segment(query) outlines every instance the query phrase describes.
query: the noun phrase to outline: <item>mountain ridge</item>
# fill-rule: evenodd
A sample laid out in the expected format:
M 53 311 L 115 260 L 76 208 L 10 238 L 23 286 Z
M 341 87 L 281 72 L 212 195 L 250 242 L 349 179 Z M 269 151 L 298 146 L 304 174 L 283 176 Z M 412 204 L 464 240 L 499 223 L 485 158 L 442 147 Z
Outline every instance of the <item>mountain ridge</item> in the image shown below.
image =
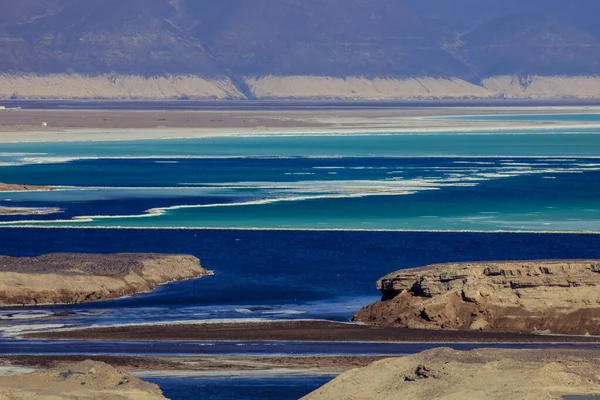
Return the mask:
M 261 94 L 289 98 L 304 97 L 300 92 L 254 88 L 258 82 L 285 83 L 290 87 L 290 80 L 328 78 L 330 83 L 345 81 L 349 97 L 362 91 L 365 83 L 410 81 L 418 87 L 421 81 L 461 82 L 454 97 L 510 97 L 515 88 L 511 85 L 489 90 L 485 81 L 509 77 L 525 82 L 541 77 L 578 78 L 600 76 L 600 32 L 592 17 L 600 7 L 590 0 L 573 3 L 566 0 L 532 1 L 524 5 L 515 0 L 499 3 L 488 0 L 460 0 L 451 4 L 445 0 L 257 0 L 225 0 L 218 2 L 182 0 L 0 0 L 0 69 L 6 83 L 0 83 L 0 96 L 35 97 L 34 90 L 15 88 L 15 82 L 34 77 L 50 82 L 59 82 L 54 76 L 71 77 L 81 87 L 66 97 L 93 97 L 93 91 L 118 98 L 147 97 L 149 92 L 141 89 L 124 89 L 122 82 L 193 77 L 205 81 L 201 86 L 212 89 L 188 91 L 169 82 L 165 97 L 226 97 L 233 92 L 235 98 L 260 98 Z M 426 85 L 403 92 L 406 85 L 393 83 L 383 97 L 445 97 L 453 93 L 438 93 Z M 114 82 L 111 90 L 88 89 L 101 81 Z M 336 96 L 326 87 L 321 93 L 308 93 L 316 98 Z M 36 96 L 47 97 L 54 91 L 51 86 Z M 570 92 L 561 89 L 554 96 L 573 96 Z M 349 87 L 348 82 L 359 82 L 361 87 Z M 535 93 L 548 93 L 545 88 Z

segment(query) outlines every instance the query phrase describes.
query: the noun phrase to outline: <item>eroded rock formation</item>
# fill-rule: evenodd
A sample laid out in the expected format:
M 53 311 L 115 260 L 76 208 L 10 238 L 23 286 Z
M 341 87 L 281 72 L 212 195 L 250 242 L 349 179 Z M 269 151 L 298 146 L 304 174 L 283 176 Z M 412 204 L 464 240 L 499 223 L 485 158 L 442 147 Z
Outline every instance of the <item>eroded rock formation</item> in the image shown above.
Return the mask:
M 174 281 L 196 278 L 211 273 L 200 266 L 200 261 L 195 257 L 186 255 L 136 254 L 123 254 L 103 255 L 63 253 L 65 254 L 50 254 L 38 257 L 26 258 L 17 258 L 0 256 L 0 306 L 17 305 L 33 305 L 67 303 L 79 303 L 113 299 L 137 293 L 149 292 L 159 285 Z
M 6 377 L 0 377 L 0 400 L 11 400 L 15 399 L 24 400 L 83 399 L 106 400 L 161 400 L 166 399 L 157 385 L 143 381 L 123 371 L 116 369 L 105 363 L 92 361 L 85 361 L 78 363 L 65 365 L 59 368 L 34 372 L 29 374 Z
M 357 321 L 411 328 L 432 329 L 483 330 L 528 333 L 533 332 L 567 334 L 600 334 L 600 260 L 572 260 L 568 261 L 544 261 L 461 263 L 434 265 L 427 267 L 397 271 L 380 279 L 377 284 L 383 295 L 382 300 L 360 310 L 353 318 Z

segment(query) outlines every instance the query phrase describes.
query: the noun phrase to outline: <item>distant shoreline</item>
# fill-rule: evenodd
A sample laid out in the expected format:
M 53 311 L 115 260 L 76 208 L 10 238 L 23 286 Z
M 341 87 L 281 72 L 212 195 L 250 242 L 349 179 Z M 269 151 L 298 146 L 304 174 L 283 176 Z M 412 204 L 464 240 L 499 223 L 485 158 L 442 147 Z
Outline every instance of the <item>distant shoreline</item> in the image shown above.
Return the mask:
M 524 129 L 543 133 L 558 129 L 577 129 L 600 128 L 600 121 L 586 121 L 575 123 L 570 121 L 495 121 L 442 118 L 460 116 L 489 116 L 535 114 L 576 114 L 585 113 L 600 114 L 600 100 L 592 105 L 585 106 L 580 103 L 568 103 L 561 105 L 543 106 L 538 103 L 518 103 L 514 106 L 498 103 L 493 106 L 482 106 L 478 103 L 458 106 L 447 106 L 452 103 L 421 107 L 414 103 L 410 106 L 391 106 L 397 103 L 349 103 L 349 108 L 335 108 L 337 103 L 320 103 L 314 108 L 286 108 L 288 103 L 264 103 L 262 108 L 238 109 L 240 102 L 235 102 L 231 109 L 203 109 L 200 102 L 198 106 L 162 109 L 168 102 L 131 103 L 125 102 L 38 103 L 31 102 L 29 107 L 14 111 L 0 110 L 0 142 L 7 143 L 112 141 L 207 138 L 212 137 L 259 136 L 348 135 L 368 133 L 379 134 L 423 134 L 461 131 L 466 133 L 482 131 L 505 132 Z M 92 105 L 99 108 L 84 108 L 68 109 L 70 104 Z M 123 109 L 114 109 L 118 104 L 123 104 Z
M 323 110 L 407 108 L 477 107 L 573 107 L 600 106 L 600 98 L 578 99 L 462 99 L 430 100 L 294 100 L 279 99 L 275 100 L 192 100 L 114 99 L 78 99 L 72 100 L 50 99 L 0 99 L 0 104 L 10 108 L 21 108 L 25 110 L 135 110 L 159 111 L 163 110 L 180 111 L 236 111 L 259 110 L 287 111 L 294 110 Z

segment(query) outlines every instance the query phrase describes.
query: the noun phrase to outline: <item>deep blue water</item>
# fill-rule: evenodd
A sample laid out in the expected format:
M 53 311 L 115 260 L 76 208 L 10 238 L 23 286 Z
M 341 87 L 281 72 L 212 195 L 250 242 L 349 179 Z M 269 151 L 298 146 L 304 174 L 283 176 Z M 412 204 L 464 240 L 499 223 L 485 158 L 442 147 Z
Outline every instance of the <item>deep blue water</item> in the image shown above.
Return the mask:
M 358 308 L 377 299 L 379 294 L 375 287 L 376 280 L 387 273 L 400 269 L 442 262 L 492 260 L 579 258 L 600 258 L 600 235 L 588 234 L 461 233 L 289 231 L 172 230 L 67 229 L 0 229 L 0 254 L 16 256 L 30 256 L 53 252 L 113 253 L 118 252 L 148 252 L 193 254 L 201 258 L 203 266 L 214 271 L 215 276 L 164 286 L 152 293 L 112 302 L 63 307 L 49 307 L 43 309 L 58 314 L 35 320 L 40 323 L 64 323 L 81 325 L 192 320 L 223 318 L 322 318 L 347 321 Z M 17 313 L 30 311 L 21 309 L 10 311 Z
M 167 398 L 182 400 L 196 400 L 200 399 L 223 400 L 296 400 L 310 393 L 331 380 L 331 377 L 309 377 L 305 378 L 246 378 L 210 379 L 162 378 L 154 378 L 145 380 L 158 384 Z

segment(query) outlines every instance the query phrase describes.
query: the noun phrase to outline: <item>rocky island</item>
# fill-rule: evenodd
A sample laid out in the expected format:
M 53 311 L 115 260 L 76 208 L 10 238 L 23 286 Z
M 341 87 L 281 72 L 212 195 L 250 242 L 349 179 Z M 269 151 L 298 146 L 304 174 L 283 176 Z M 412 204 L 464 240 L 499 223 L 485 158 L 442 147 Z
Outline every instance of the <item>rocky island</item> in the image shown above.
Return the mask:
M 174 281 L 196 278 L 212 274 L 200 266 L 200 261 L 195 257 L 187 255 L 140 254 L 129 253 L 108 255 L 63 253 L 45 255 L 38 257 L 12 257 L 0 256 L 0 306 L 59 304 L 70 304 L 115 299 L 128 295 L 151 291 L 159 285 Z
M 0 182 L 0 192 L 5 192 L 28 191 L 48 191 L 55 190 L 56 188 L 49 186 L 26 185 L 22 184 L 8 184 Z
M 568 334 L 577 335 L 600 335 L 600 260 L 567 260 L 561 261 L 488 262 L 443 264 L 397 271 L 382 278 L 377 282 L 377 288 L 383 292 L 382 300 L 363 308 L 354 316 L 354 320 L 371 324 L 419 329 L 476 330 L 503 332 Z
M 469 352 L 456 351 L 448 348 L 441 348 L 406 357 L 381 360 L 363 368 L 350 370 L 304 398 L 304 400 L 332 400 L 341 399 L 366 400 L 375 399 L 384 400 L 401 399 L 424 400 L 436 399 L 443 400 L 493 400 L 516 399 L 541 400 L 554 399 L 596 399 L 600 393 L 600 381 L 596 372 L 600 366 L 596 352 L 550 350 L 546 351 L 529 350 L 482 349 Z
M 81 399 L 110 400 L 116 399 L 125 400 L 161 400 L 166 399 L 157 385 L 143 381 L 123 371 L 116 369 L 105 363 L 87 360 L 82 362 L 67 364 L 60 367 L 33 372 L 28 374 L 0 377 L 0 400 L 18 399 L 23 400 Z

